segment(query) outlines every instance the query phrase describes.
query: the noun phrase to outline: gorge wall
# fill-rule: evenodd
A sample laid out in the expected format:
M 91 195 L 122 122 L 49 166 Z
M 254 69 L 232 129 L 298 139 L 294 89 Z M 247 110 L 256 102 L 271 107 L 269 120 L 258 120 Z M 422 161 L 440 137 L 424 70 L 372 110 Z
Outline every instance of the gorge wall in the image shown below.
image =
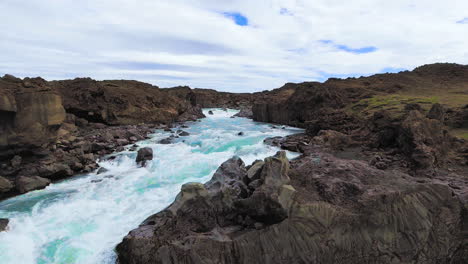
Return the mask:
M 195 104 L 193 92 L 187 87 L 183 96 L 174 92 L 178 89 L 164 90 L 152 85 L 135 81 L 97 81 L 87 78 L 48 82 L 41 78 L 29 78 L 21 79 L 6 75 L 0 79 L 0 199 L 46 186 L 52 181 L 93 170 L 96 166 L 96 159 L 133 142 L 144 139 L 147 133 L 152 131 L 151 126 L 165 124 L 169 126 L 172 122 L 194 120 L 204 116 L 200 108 Z

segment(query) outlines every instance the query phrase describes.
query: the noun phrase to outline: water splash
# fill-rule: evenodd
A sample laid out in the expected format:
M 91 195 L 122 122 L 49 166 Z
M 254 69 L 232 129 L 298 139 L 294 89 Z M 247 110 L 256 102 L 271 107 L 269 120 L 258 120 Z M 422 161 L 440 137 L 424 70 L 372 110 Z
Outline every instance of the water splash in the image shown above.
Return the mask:
M 275 154 L 278 149 L 261 143 L 265 137 L 282 136 L 299 132 L 302 130 L 288 127 L 283 129 L 241 118 L 230 118 L 237 111 L 213 109 L 214 115 L 208 115 L 208 109 L 204 109 L 207 117 L 200 122 L 192 122 L 188 128 L 181 128 L 191 134 L 190 136 L 176 138 L 174 144 L 167 145 L 157 144 L 158 141 L 169 136 L 171 132 L 157 131 L 148 140 L 137 143 L 142 147 L 152 147 L 155 158 L 144 168 L 139 168 L 135 163 L 136 152 L 128 151 L 118 153 L 116 159 L 103 161 L 98 164 L 109 170 L 102 174 L 91 173 L 50 185 L 45 189 L 32 192 L 0 202 L 0 218 L 10 218 L 9 231 L 0 233 L 0 262 L 5 264 L 54 263 L 115 263 L 115 255 L 114 248 L 129 231 L 135 228 L 148 216 L 162 210 L 173 201 L 182 184 L 189 182 L 207 182 L 220 164 L 234 155 L 238 155 L 248 164 Z M 290 159 L 298 154 L 287 153 Z M 242 131 L 244 136 L 236 135 Z

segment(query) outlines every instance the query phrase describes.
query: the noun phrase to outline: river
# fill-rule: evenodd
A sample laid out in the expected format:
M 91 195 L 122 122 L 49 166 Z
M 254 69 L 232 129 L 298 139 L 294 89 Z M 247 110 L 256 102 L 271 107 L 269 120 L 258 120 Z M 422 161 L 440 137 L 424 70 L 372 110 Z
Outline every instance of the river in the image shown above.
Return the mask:
M 186 123 L 190 127 L 181 129 L 190 133 L 187 137 L 179 137 L 174 144 L 165 145 L 156 143 L 171 133 L 159 130 L 152 134 L 150 139 L 137 143 L 142 147 L 152 147 L 155 158 L 144 167 L 138 167 L 135 162 L 136 151 L 125 151 L 115 154 L 116 159 L 100 161 L 99 165 L 109 170 L 103 174 L 90 173 L 49 185 L 46 189 L 35 191 L 0 202 L 0 218 L 10 218 L 9 231 L 0 233 L 0 263 L 4 264 L 61 263 L 59 264 L 115 263 L 115 255 L 114 248 L 128 232 L 136 227 L 147 217 L 165 208 L 172 202 L 179 191 L 182 184 L 189 182 L 205 182 L 209 180 L 219 165 L 234 155 L 241 157 L 246 164 L 275 154 L 278 149 L 262 143 L 265 138 L 275 136 L 284 136 L 300 132 L 300 129 L 288 127 L 283 128 L 255 122 L 245 118 L 230 118 L 237 111 L 229 110 L 213 109 L 214 115 L 207 114 L 210 109 L 203 109 L 207 117 L 198 122 Z M 288 153 L 289 158 L 296 157 L 297 153 Z M 240 131 L 245 135 L 239 136 Z

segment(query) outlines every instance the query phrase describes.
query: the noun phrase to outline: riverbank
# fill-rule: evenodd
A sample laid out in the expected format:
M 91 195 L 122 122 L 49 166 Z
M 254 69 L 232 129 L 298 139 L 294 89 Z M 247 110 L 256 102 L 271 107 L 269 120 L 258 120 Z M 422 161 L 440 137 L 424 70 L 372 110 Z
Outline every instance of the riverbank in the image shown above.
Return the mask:
M 133 150 L 129 144 L 123 151 L 113 153 L 110 158 L 99 161 L 98 165 L 103 169 L 68 178 L 50 185 L 45 189 L 31 192 L 0 202 L 0 218 L 9 218 L 8 232 L 0 232 L 0 258 L 3 263 L 16 263 L 20 257 L 26 263 L 35 263 L 42 259 L 46 263 L 115 263 L 115 255 L 114 248 L 130 230 L 134 229 L 148 216 L 162 210 L 172 202 L 183 184 L 190 182 L 205 182 L 225 160 L 237 155 L 248 162 L 252 162 L 274 154 L 279 148 L 264 145 L 263 140 L 268 137 L 283 136 L 304 131 L 290 127 L 280 128 L 243 118 L 231 118 L 237 111 L 213 109 L 214 114 L 210 115 L 205 111 L 207 117 L 197 121 L 173 126 L 171 129 L 158 129 L 146 139 L 137 142 L 138 148 Z M 147 161 L 145 167 L 136 163 L 137 151 L 144 148 L 151 148 L 153 152 L 153 160 Z M 172 136 L 172 144 L 162 144 L 161 141 Z M 290 159 L 298 155 L 292 153 L 288 153 Z M 177 132 L 181 130 L 187 133 Z

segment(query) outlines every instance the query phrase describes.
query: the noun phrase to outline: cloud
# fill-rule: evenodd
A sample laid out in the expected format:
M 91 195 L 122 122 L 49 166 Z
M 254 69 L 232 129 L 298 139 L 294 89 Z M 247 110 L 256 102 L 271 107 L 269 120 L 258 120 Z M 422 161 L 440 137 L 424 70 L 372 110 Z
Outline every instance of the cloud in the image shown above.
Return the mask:
M 163 87 L 182 85 L 240 92 L 277 88 L 287 82 L 323 80 L 331 76 L 341 77 L 367 75 L 393 69 L 410 69 L 426 63 L 445 62 L 468 63 L 466 28 L 457 23 L 465 20 L 468 2 L 464 0 L 428 1 L 409 1 L 358 0 L 350 2 L 335 0 L 266 0 L 262 1 L 240 0 L 225 1 L 213 0 L 178 0 L 168 1 L 140 0 L 136 3 L 128 0 L 2 0 L 0 4 L 0 15 L 2 19 L 0 50 L 0 74 L 10 73 L 19 76 L 42 76 L 47 79 L 58 79 L 88 76 L 97 79 L 134 79 L 151 83 Z

